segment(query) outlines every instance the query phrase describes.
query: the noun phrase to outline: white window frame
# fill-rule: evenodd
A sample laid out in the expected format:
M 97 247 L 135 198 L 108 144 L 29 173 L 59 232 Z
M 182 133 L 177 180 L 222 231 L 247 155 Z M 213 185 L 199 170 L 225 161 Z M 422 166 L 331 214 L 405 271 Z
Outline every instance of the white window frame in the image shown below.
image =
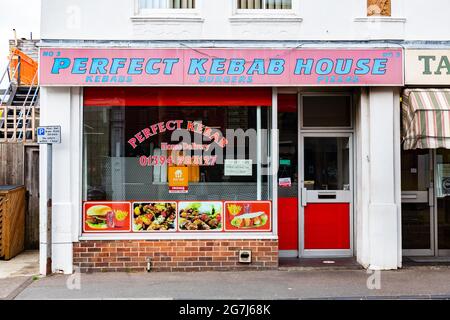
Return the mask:
M 152 8 L 145 8 L 141 9 L 139 6 L 139 0 L 134 0 L 135 14 L 137 16 L 152 16 L 156 15 L 161 16 L 184 15 L 188 16 L 199 15 L 200 13 L 201 1 L 203 0 L 195 0 L 195 8 L 191 9 L 172 9 L 168 8 L 164 9 Z
M 302 18 L 300 16 L 300 0 L 292 0 L 291 9 L 238 9 L 238 0 L 232 0 L 233 5 L 232 11 L 231 22 L 302 22 Z
M 139 6 L 139 0 L 134 0 L 134 16 L 130 18 L 135 22 L 145 21 L 176 22 L 203 22 L 201 15 L 202 0 L 195 0 L 195 8 L 191 9 L 172 9 L 168 8 L 164 9 L 152 8 L 147 8 L 141 9 Z

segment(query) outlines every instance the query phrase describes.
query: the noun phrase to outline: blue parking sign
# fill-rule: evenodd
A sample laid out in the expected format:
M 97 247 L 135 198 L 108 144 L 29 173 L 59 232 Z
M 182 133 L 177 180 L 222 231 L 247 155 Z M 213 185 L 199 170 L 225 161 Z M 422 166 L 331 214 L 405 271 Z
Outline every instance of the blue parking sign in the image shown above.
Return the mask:
M 61 143 L 61 127 L 59 126 L 46 126 L 44 127 L 38 127 L 37 130 L 37 142 L 40 144 L 57 144 Z

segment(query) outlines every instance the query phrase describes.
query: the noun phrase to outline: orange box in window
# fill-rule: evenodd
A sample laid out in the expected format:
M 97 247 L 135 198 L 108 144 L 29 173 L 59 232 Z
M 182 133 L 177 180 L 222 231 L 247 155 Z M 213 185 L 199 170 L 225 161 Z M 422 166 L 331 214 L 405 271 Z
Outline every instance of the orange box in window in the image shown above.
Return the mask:
M 169 167 L 168 170 L 168 181 L 169 191 L 172 192 L 178 192 L 183 193 L 188 191 L 189 181 L 189 168 L 187 167 Z

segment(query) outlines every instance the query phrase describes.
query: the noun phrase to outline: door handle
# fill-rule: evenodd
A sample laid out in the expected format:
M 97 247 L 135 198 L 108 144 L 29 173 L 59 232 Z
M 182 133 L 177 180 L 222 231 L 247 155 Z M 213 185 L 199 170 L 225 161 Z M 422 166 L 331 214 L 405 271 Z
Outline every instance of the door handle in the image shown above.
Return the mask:
M 318 195 L 318 199 L 336 199 L 337 196 L 336 193 L 319 193 Z
M 307 189 L 303 187 L 301 189 L 301 205 L 302 207 L 306 207 L 307 205 Z

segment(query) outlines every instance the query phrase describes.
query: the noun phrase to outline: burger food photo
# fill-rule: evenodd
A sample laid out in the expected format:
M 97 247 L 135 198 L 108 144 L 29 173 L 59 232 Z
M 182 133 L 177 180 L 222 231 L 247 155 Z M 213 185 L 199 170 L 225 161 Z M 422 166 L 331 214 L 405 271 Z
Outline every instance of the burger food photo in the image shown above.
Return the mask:
M 96 205 L 89 208 L 86 213 L 86 224 L 92 229 L 107 229 L 107 214 L 114 211 L 108 206 L 102 205 Z

